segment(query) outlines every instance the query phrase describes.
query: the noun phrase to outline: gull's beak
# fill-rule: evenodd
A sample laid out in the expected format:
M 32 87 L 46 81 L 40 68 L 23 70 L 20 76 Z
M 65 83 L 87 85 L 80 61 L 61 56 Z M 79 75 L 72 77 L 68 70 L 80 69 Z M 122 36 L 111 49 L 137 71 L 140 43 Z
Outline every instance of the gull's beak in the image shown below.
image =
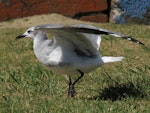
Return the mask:
M 26 37 L 26 35 L 20 35 L 15 38 L 18 39 Z

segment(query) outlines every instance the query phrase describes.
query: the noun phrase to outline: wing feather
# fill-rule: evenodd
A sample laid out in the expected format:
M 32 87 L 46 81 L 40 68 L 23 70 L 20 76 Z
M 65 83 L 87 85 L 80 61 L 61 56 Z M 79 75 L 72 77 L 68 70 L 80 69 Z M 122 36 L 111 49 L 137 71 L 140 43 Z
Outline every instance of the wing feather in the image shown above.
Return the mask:
M 40 25 L 35 27 L 35 29 L 43 31 L 47 33 L 53 34 L 55 38 L 57 41 L 61 41 L 62 37 L 64 39 L 66 39 L 74 44 L 78 50 L 82 51 L 84 53 L 89 56 L 92 56 L 97 53 L 97 51 L 99 48 L 101 39 L 100 35 L 98 35 L 91 33 L 92 34 L 88 33 L 88 34 L 83 31 L 84 32 L 77 32 L 80 31 L 79 26 L 81 26 L 81 24 L 79 24 L 75 26 L 64 26 L 55 24 L 51 24 L 49 25 Z M 88 25 L 84 25 L 83 28 L 83 30 L 87 28 L 91 29 L 95 27 Z
M 101 38 L 97 36 L 95 36 L 96 35 L 103 35 L 101 34 L 110 35 L 116 37 L 123 38 L 121 39 L 126 39 L 126 40 L 134 42 L 138 44 L 144 45 L 145 44 L 129 36 L 124 35 L 119 33 L 104 29 L 100 28 L 96 28 L 96 27 L 90 25 L 80 24 L 75 25 L 67 26 L 52 24 L 49 25 L 45 24 L 47 25 L 42 25 L 38 27 L 42 30 L 43 29 L 49 28 L 55 30 L 62 30 L 68 32 L 76 32 L 80 33 L 89 34 L 85 36 L 89 37 L 88 38 L 88 40 L 92 41 L 93 45 L 97 44 L 96 45 L 96 48 L 99 48 Z M 93 38 L 90 38 L 89 38 L 91 34 L 92 35 L 93 33 L 95 35 L 93 36 L 92 36 Z M 95 38 L 94 40 L 94 36 Z

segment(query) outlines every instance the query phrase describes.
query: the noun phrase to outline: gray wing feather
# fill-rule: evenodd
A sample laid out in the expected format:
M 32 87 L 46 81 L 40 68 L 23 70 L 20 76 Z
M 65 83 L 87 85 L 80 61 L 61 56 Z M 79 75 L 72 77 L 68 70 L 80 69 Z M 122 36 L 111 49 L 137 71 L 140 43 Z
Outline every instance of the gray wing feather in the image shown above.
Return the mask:
M 48 33 L 49 32 L 54 33 L 59 31 L 56 30 L 62 30 L 68 32 L 72 32 L 70 33 L 77 32 L 83 34 L 87 40 L 89 40 L 92 44 L 97 50 L 99 49 L 101 40 L 101 36 L 93 33 L 91 33 L 89 32 L 93 29 L 95 29 L 99 30 L 95 27 L 90 25 L 80 24 L 73 25 L 67 26 L 66 26 L 55 24 L 46 24 L 42 25 L 36 26 L 36 29 L 42 30 Z M 87 28 L 89 28 L 89 31 L 86 31 Z
M 119 33 L 104 29 L 100 28 L 96 28 L 96 27 L 90 25 L 80 24 L 68 26 L 59 25 L 53 24 L 49 24 L 51 25 L 44 25 L 38 26 L 41 28 L 39 29 L 44 28 L 48 28 L 62 30 L 69 32 L 72 31 L 80 33 L 90 34 L 90 35 L 86 35 L 88 39 L 88 40 L 93 41 L 91 42 L 95 45 L 96 43 L 96 48 L 99 48 L 99 44 L 97 44 L 101 42 L 97 40 L 100 40 L 100 38 L 96 36 L 95 35 L 102 34 L 109 35 L 117 37 L 128 40 L 129 41 L 135 42 L 135 43 L 143 45 L 145 44 L 129 36 L 124 35 Z M 88 38 L 93 34 L 94 34 L 92 37 L 94 38 Z
M 99 49 L 101 38 L 99 35 L 92 34 L 88 33 L 89 34 L 82 32 L 77 32 L 80 31 L 79 28 L 82 25 L 80 24 L 73 26 L 66 26 L 54 24 L 46 24 L 44 25 L 40 25 L 35 27 L 35 29 L 44 31 L 44 32 L 53 34 L 55 38 L 57 41 L 61 41 L 62 38 L 64 38 L 68 40 L 74 44 L 78 50 L 82 51 L 84 53 L 89 56 L 96 54 L 98 49 Z M 83 28 L 92 28 L 93 26 L 88 25 L 84 25 Z

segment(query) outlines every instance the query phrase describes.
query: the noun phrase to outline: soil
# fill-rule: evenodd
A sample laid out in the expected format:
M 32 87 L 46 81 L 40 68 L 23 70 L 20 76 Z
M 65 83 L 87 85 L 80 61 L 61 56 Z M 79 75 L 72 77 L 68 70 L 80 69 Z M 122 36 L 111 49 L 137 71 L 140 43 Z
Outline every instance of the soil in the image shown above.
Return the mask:
M 74 19 L 69 18 L 58 14 L 44 14 L 42 15 L 37 15 L 29 17 L 22 18 L 10 20 L 4 22 L 0 22 L 0 29 L 5 28 L 27 28 L 29 27 L 38 25 L 43 24 L 60 24 L 64 25 L 75 24 L 84 23 L 89 24 L 92 22 L 85 22 Z

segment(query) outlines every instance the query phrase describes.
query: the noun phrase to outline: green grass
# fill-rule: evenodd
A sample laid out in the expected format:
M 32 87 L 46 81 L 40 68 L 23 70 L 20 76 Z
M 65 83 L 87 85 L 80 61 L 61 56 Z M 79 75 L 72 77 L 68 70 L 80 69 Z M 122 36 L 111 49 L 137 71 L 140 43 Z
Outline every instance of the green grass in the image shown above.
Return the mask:
M 104 28 L 111 29 L 111 30 L 131 35 L 137 39 L 140 40 L 146 44 L 147 48 L 133 43 L 128 41 L 112 37 L 104 36 L 101 46 L 101 51 L 103 55 L 116 56 L 124 56 L 126 59 L 122 62 L 107 64 L 100 68 L 88 74 L 75 86 L 77 93 L 76 98 L 67 98 L 67 94 L 68 82 L 65 78 L 65 76 L 53 73 L 47 68 L 40 64 L 34 55 L 32 47 L 32 41 L 29 39 L 15 40 L 16 36 L 24 32 L 27 28 L 17 29 L 1 29 L 0 32 L 0 113 L 56 113 L 121 113 L 150 113 L 150 46 L 150 29 L 148 26 L 140 25 L 120 25 L 106 24 L 96 25 L 97 26 L 101 26 Z

